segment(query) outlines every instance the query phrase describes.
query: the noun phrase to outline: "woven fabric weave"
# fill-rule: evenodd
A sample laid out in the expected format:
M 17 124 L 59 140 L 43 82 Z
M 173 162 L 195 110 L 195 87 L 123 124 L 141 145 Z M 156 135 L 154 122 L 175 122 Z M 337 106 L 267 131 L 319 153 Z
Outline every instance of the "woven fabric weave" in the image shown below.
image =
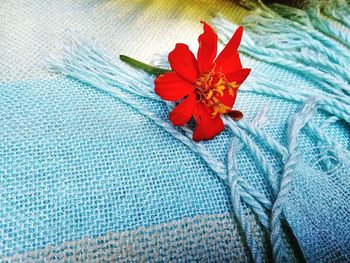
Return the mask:
M 155 20 L 139 15 L 147 6 L 108 2 L 54 2 L 44 12 L 42 2 L 20 2 L 14 7 L 6 0 L 0 6 L 6 22 L 0 28 L 8 38 L 0 42 L 7 50 L 1 65 L 0 106 L 0 210 L 0 259 L 5 262 L 38 261 L 164 261 L 259 262 L 282 261 L 345 262 L 350 260 L 350 229 L 349 218 L 350 188 L 349 131 L 350 109 L 347 95 L 332 94 L 318 75 L 306 74 L 265 60 L 265 53 L 277 36 L 266 27 L 257 27 L 266 38 L 262 38 L 247 24 L 242 46 L 242 64 L 253 69 L 251 76 L 240 89 L 235 107 L 245 113 L 241 122 L 225 121 L 227 130 L 209 142 L 195 143 L 190 140 L 191 131 L 172 127 L 168 120 L 169 106 L 153 94 L 153 78 L 121 63 L 115 53 L 120 51 L 165 66 L 161 54 L 180 41 L 195 46 L 198 28 L 180 24 L 174 24 L 175 19 L 171 17 Z M 33 25 L 41 12 L 43 21 L 49 21 L 40 34 L 22 36 L 19 29 L 8 29 L 15 13 L 17 18 L 29 17 Z M 231 36 L 236 25 L 218 16 L 213 22 L 223 43 Z M 59 75 L 51 74 L 40 59 L 47 53 L 60 54 L 60 44 L 72 38 L 60 55 L 50 60 L 49 67 Z M 124 37 L 131 39 L 141 32 L 149 36 L 150 42 L 120 41 Z M 132 19 L 154 23 L 146 30 L 136 27 Z M 240 9 L 225 2 L 221 7 L 227 14 Z M 272 14 L 272 10 L 256 1 L 255 7 L 265 9 L 265 18 Z M 340 90 L 345 75 L 337 75 L 335 88 Z M 172 23 L 175 30 L 168 39 L 162 35 Z M 156 34 L 166 42 L 153 46 L 151 40 Z M 286 49 L 271 58 L 283 58 L 293 51 Z M 330 56 L 335 66 L 349 61 L 336 60 Z M 62 34 L 70 26 L 70 37 Z M 310 60 L 298 61 L 305 67 Z M 66 24 L 54 29 L 61 20 Z M 250 49 L 258 43 L 262 49 Z M 153 49 L 141 54 L 150 45 Z M 119 19 L 122 12 L 126 21 Z M 33 50 L 23 51 L 32 45 Z M 16 45 L 8 43 L 17 39 Z M 226 175 L 233 177 L 226 182 Z M 161 20 L 165 24 L 155 26 Z

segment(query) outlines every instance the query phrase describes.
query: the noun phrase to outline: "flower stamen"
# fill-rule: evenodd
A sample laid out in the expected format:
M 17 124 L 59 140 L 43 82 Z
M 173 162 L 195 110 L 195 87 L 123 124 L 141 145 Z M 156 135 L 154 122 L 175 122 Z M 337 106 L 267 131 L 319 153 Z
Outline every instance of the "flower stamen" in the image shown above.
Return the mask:
M 197 96 L 197 101 L 202 103 L 208 107 L 211 108 L 212 112 L 211 116 L 214 118 L 219 115 L 227 114 L 231 109 L 231 108 L 222 103 L 218 98 L 224 96 L 224 91 L 228 90 L 230 96 L 234 96 L 236 89 L 240 86 L 235 82 L 228 82 L 224 74 L 220 72 L 216 74 L 213 70 L 206 74 L 202 74 L 197 80 L 195 84 L 195 92 Z M 215 84 L 212 83 L 215 82 Z

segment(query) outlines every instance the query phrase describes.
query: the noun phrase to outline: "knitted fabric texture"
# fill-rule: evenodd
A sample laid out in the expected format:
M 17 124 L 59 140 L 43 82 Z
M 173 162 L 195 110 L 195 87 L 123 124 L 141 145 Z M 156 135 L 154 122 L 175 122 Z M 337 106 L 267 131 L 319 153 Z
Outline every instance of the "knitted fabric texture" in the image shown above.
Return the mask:
M 0 136 L 5 139 L 0 141 L 0 256 L 3 261 L 178 261 L 192 261 L 285 262 L 289 261 L 332 262 L 350 262 L 350 194 L 349 125 L 350 119 L 348 57 L 350 46 L 349 36 L 350 28 L 344 19 L 350 15 L 349 4 L 339 0 L 331 3 L 314 4 L 303 10 L 278 5 L 266 6 L 259 1 L 244 3 L 253 15 L 244 21 L 246 30 L 241 47 L 244 65 L 253 69 L 251 75 L 241 88 L 235 106 L 244 113 L 244 119 L 238 122 L 224 118 L 226 130 L 212 141 L 196 143 L 191 140 L 192 132 L 189 128 L 178 128 L 171 125 L 167 117 L 174 105 L 165 103 L 153 93 L 153 77 L 122 64 L 108 46 L 76 32 L 69 32 L 70 42 L 58 57 L 52 57 L 46 62 L 50 71 L 60 74 L 52 76 L 40 70 L 41 80 L 21 80 L 14 77 L 2 82 L 0 89 Z M 221 41 L 227 42 L 237 26 L 220 15 L 213 20 Z M 166 67 L 163 55 L 154 63 Z

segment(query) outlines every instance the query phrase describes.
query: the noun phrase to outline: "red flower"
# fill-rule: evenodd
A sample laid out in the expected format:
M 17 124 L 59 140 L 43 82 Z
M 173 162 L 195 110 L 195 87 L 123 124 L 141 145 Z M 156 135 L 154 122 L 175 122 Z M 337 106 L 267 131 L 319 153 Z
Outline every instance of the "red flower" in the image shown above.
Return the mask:
M 198 37 L 199 45 L 197 60 L 186 44 L 178 43 L 174 50 L 169 53 L 168 60 L 173 71 L 159 76 L 155 81 L 155 91 L 162 99 L 175 102 L 182 100 L 170 114 L 169 118 L 174 125 L 180 126 L 185 125 L 193 116 L 196 123 L 196 128 L 193 134 L 193 141 L 207 140 L 212 138 L 224 130 L 224 126 L 221 116 L 225 114 L 233 114 L 232 108 L 236 99 L 237 91 L 240 84 L 246 79 L 251 70 L 242 67 L 237 49 L 240 43 L 243 31 L 242 27 L 238 28 L 226 46 L 217 57 L 217 35 L 209 25 L 202 21 L 204 28 L 204 32 Z

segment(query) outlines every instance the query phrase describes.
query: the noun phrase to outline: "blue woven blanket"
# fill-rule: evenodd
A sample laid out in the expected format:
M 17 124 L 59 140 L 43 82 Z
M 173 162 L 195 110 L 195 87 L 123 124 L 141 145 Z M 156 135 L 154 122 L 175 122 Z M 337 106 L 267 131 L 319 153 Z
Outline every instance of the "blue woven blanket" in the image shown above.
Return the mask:
M 22 77 L 23 68 L 12 75 L 2 74 L 0 89 L 0 260 L 6 262 L 80 261 L 161 262 L 224 262 L 228 261 L 251 262 L 346 262 L 350 261 L 350 136 L 349 132 L 350 114 L 350 6 L 345 0 L 311 4 L 302 10 L 280 5 L 267 6 L 258 1 L 244 1 L 245 7 L 250 9 L 250 16 L 244 20 L 245 33 L 240 49 L 244 66 L 252 68 L 251 75 L 239 90 L 235 107 L 244 113 L 244 118 L 237 122 L 225 118 L 225 131 L 208 142 L 192 142 L 192 129 L 174 127 L 167 118 L 173 106 L 162 101 L 154 92 L 154 77 L 125 65 L 119 60 L 114 47 L 103 44 L 90 33 L 68 32 L 66 47 L 59 55 L 43 61 L 35 78 Z M 230 20 L 218 15 L 212 21 L 222 42 L 227 42 L 237 27 Z M 113 8 L 94 2 L 86 5 L 104 20 Z M 0 53 L 6 66 L 16 69 L 16 56 Z M 164 54 L 155 54 L 153 64 L 167 67 Z M 118 20 L 104 21 L 108 32 Z M 79 12 L 85 4 L 70 3 Z M 48 22 L 52 8 L 42 14 Z M 147 50 L 148 42 L 136 44 Z M 4 15 L 4 21 L 14 14 L 10 12 Z M 54 52 L 49 48 L 41 57 Z M 19 17 L 32 17 L 20 12 Z M 157 34 L 148 27 L 149 34 Z M 113 37 L 123 38 L 122 34 Z

